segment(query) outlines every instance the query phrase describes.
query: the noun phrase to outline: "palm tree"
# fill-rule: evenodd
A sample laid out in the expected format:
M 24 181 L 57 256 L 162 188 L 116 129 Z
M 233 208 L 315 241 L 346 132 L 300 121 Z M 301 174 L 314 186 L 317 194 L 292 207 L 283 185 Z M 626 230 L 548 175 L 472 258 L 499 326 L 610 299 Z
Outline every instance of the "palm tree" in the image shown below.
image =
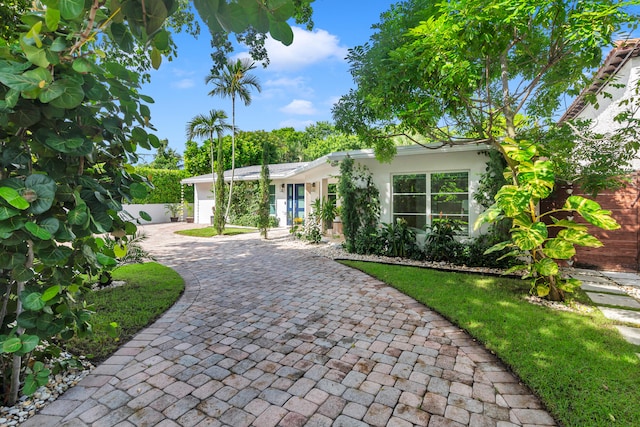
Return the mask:
M 224 68 L 219 72 L 214 72 L 206 77 L 206 84 L 213 83 L 215 87 L 209 92 L 209 96 L 220 96 L 224 98 L 230 97 L 232 102 L 232 154 L 231 179 L 229 191 L 229 196 L 225 216 L 228 217 L 230 210 L 232 195 L 235 172 L 235 135 L 236 131 L 235 120 L 235 104 L 236 98 L 240 99 L 247 107 L 252 102 L 250 91 L 252 87 L 261 92 L 261 87 L 258 78 L 248 74 L 249 71 L 256 68 L 255 63 L 247 58 L 234 61 L 229 60 Z
M 188 122 L 186 127 L 187 137 L 190 140 L 196 137 L 201 138 L 208 137 L 211 149 L 211 161 L 212 183 L 214 199 L 218 205 L 218 199 L 216 196 L 216 190 L 214 169 L 213 138 L 214 134 L 217 134 L 218 144 L 218 152 L 216 160 L 219 166 L 219 170 L 225 171 L 222 166 L 222 136 L 224 131 L 233 129 L 226 121 L 228 117 L 223 110 L 216 110 L 214 109 L 209 111 L 208 115 L 200 114 L 194 117 Z M 224 189 L 224 178 L 223 172 L 218 174 L 218 180 L 222 183 L 220 187 Z M 226 214 L 224 218 L 226 221 Z

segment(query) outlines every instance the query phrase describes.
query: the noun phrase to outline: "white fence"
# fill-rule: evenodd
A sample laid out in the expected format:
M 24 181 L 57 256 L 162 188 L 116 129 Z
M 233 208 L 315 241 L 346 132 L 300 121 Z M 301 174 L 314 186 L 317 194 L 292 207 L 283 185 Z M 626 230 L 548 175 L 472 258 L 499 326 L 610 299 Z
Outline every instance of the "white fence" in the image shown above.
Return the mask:
M 139 220 L 143 224 L 147 224 L 166 223 L 170 222 L 170 212 L 165 208 L 166 204 L 125 204 L 122 208 L 126 211 L 133 217 Z M 139 211 L 143 211 L 151 216 L 151 221 L 147 221 L 141 218 L 140 219 Z M 187 215 L 187 209 L 183 209 L 183 217 L 179 220 L 184 221 Z

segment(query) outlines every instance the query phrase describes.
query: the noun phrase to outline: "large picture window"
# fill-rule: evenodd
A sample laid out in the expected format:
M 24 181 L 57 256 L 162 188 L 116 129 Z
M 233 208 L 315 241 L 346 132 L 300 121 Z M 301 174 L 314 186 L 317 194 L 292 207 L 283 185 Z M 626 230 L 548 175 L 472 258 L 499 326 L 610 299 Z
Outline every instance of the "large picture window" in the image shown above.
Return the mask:
M 394 222 L 399 218 L 405 219 L 410 227 L 422 229 L 441 218 L 446 218 L 454 220 L 460 224 L 463 234 L 468 234 L 469 212 L 469 193 L 468 172 L 440 172 L 428 174 L 417 174 L 395 175 L 392 180 L 393 200 L 393 218 Z

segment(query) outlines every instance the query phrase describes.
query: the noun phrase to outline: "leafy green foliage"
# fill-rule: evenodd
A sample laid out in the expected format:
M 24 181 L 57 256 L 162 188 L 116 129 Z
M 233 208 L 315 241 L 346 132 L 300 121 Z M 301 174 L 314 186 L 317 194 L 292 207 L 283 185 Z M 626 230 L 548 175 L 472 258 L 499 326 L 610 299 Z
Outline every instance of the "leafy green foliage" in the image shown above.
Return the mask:
M 356 241 L 364 239 L 368 239 L 377 228 L 380 212 L 379 192 L 372 180 L 372 176 L 368 169 L 361 165 L 355 165 L 353 159 L 347 155 L 340 163 L 340 178 L 338 184 L 338 194 L 342 201 L 341 208 L 341 216 L 345 240 L 345 247 L 348 252 L 356 252 Z
M 270 194 L 269 189 L 270 185 L 268 161 L 269 155 L 269 149 L 268 142 L 264 141 L 260 183 L 259 181 L 260 196 L 258 212 L 258 227 L 262 235 L 266 240 L 268 230 L 270 223 Z
M 487 222 L 494 222 L 501 219 L 501 214 L 513 221 L 511 232 L 512 241 L 500 243 L 487 250 L 488 253 L 511 248 L 509 255 L 531 260 L 527 263 L 513 268 L 524 268 L 527 272 L 526 277 L 530 277 L 532 289 L 540 296 L 547 296 L 553 300 L 563 300 L 565 292 L 572 292 L 579 283 L 561 277 L 556 260 L 569 259 L 575 255 L 574 245 L 597 247 L 602 245 L 599 240 L 588 234 L 586 227 L 568 219 L 560 221 L 550 216 L 562 212 L 577 213 L 594 226 L 607 230 L 620 228 L 609 211 L 603 210 L 598 203 L 578 196 L 570 196 L 562 209 L 541 214 L 537 213 L 537 206 L 542 199 L 550 195 L 555 183 L 551 161 L 537 158 L 538 150 L 536 145 L 507 139 L 503 144 L 503 151 L 510 157 L 512 166 L 508 169 L 507 174 L 513 176 L 516 184 L 503 186 L 495 197 L 496 203 L 485 211 L 478 219 L 477 225 Z M 559 228 L 556 237 L 550 237 L 549 228 Z M 546 217 L 551 217 L 553 222 L 549 224 L 542 221 Z
M 145 167 L 136 167 L 135 170 L 137 174 L 145 177 L 152 186 L 144 198 L 133 198 L 132 203 L 179 203 L 184 190 L 184 198 L 186 201 L 193 202 L 193 187 L 187 186 L 181 189 L 180 180 L 190 176 L 185 170 L 156 169 Z

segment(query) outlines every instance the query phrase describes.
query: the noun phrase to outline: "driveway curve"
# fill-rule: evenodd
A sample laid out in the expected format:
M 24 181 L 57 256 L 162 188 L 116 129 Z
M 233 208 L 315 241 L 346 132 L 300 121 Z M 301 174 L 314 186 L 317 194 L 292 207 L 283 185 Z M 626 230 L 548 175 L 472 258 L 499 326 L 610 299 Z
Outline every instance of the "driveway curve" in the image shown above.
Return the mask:
M 208 239 L 179 236 L 172 232 L 183 225 L 145 225 L 145 246 L 160 262 L 175 269 L 186 279 L 186 291 L 179 301 L 159 319 L 126 344 L 79 383 L 22 426 L 289 426 L 547 426 L 556 424 L 533 394 L 490 353 L 463 331 L 413 299 L 360 272 L 278 241 L 262 241 L 256 234 Z

